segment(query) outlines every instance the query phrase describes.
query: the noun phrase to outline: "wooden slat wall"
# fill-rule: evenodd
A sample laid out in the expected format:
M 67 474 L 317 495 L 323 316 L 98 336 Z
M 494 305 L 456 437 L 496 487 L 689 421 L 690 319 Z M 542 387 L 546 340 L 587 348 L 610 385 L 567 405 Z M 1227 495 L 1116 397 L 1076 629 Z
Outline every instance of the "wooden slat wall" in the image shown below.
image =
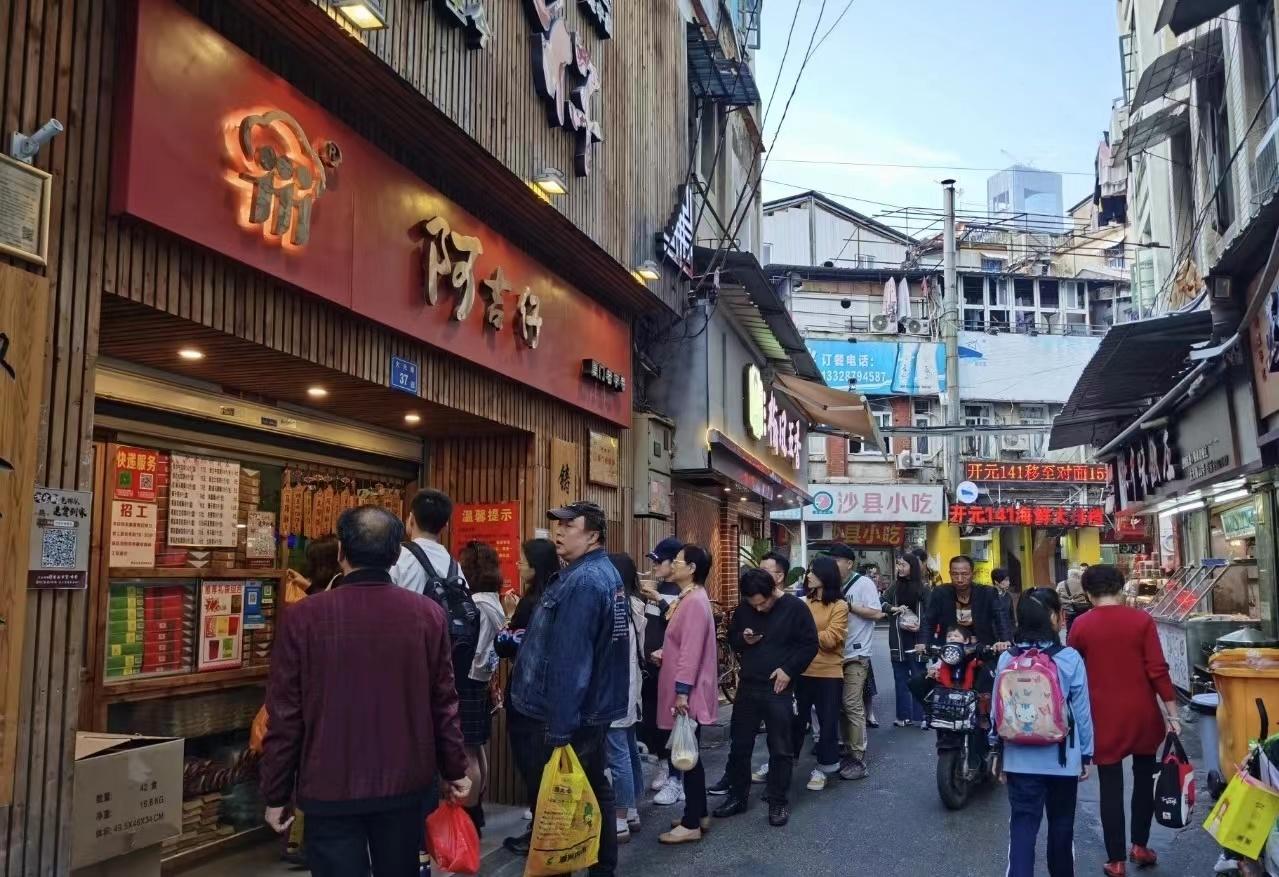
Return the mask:
M 52 116 L 64 122 L 68 129 L 41 152 L 35 164 L 54 175 L 48 276 L 53 298 L 47 335 L 46 402 L 40 430 L 38 483 L 53 487 L 86 490 L 92 485 L 92 380 L 88 377 L 96 355 L 98 306 L 105 241 L 109 114 L 113 59 L 99 35 L 114 32 L 115 3 L 98 0 L 6 0 L 0 3 L 0 110 L 4 131 L 32 131 Z M 17 766 L 12 807 L 0 809 L 0 875 L 43 875 L 69 872 L 70 808 L 70 769 L 79 692 L 85 601 L 82 593 L 32 592 L 28 599 Z
M 0 114 L 4 131 L 33 130 L 53 116 L 68 128 L 38 155 L 36 165 L 54 174 L 49 276 L 53 299 L 47 342 L 46 406 L 42 414 L 38 482 L 55 488 L 92 489 L 92 386 L 103 292 L 131 300 L 383 386 L 392 352 L 422 361 L 422 395 L 436 402 L 498 421 L 526 435 L 468 441 L 466 448 L 443 448 L 430 476 L 445 478 L 449 459 L 525 460 L 511 471 L 524 482 L 459 482 L 457 499 L 467 501 L 471 491 L 518 489 L 531 522 L 545 505 L 550 438 L 578 443 L 584 464 L 588 429 L 619 431 L 549 398 L 537 397 L 498 376 L 457 361 L 157 231 L 107 217 L 112 97 L 120 0 L 3 0 L 0 4 Z M 597 148 L 597 176 L 556 205 L 625 265 L 651 249 L 652 232 L 664 225 L 674 196 L 671 182 L 684 176 L 675 156 L 684 154 L 683 32 L 674 3 L 625 3 L 615 39 L 603 49 L 605 143 Z M 28 600 L 17 767 L 12 807 L 0 810 L 0 876 L 53 875 L 69 872 L 71 767 L 86 634 L 85 598 L 81 593 L 39 592 Z M 442 44 L 452 36 L 434 33 L 433 3 L 398 0 L 395 17 L 425 16 L 398 64 L 416 57 L 419 67 L 402 71 L 457 114 L 480 141 L 519 174 L 534 160 L 568 168 L 572 137 L 540 127 L 544 112 L 528 81 L 527 31 L 514 3 L 489 4 L 505 31 L 508 51 L 452 58 L 451 64 L 490 65 L 488 92 L 508 103 L 478 101 L 475 86 L 447 73 Z M 659 526 L 634 524 L 625 492 L 591 487 L 587 495 L 604 505 L 618 526 L 610 547 L 635 550 L 635 541 Z M 461 113 L 468 101 L 478 109 L 473 117 Z
M 553 205 L 625 266 L 655 256 L 654 235 L 667 224 L 675 205 L 676 190 L 688 174 L 688 108 L 686 35 L 680 4 L 671 0 L 621 0 L 615 3 L 614 38 L 600 41 L 574 0 L 566 1 L 568 27 L 584 38 L 601 77 L 602 92 L 596 97 L 595 117 L 601 121 L 605 141 L 595 146 L 590 178 L 573 178 L 575 134 L 547 125 L 547 107 L 535 90 L 529 45 L 533 32 L 524 9 L 528 0 L 484 0 L 494 35 L 489 50 L 467 50 L 462 30 L 447 23 L 434 0 L 385 0 L 388 28 L 356 35 L 383 61 L 520 178 L 528 178 L 536 167 L 551 165 L 568 175 L 570 191 Z M 331 0 L 304 0 L 327 10 L 340 23 Z M 294 14 L 290 3 L 281 2 L 278 16 Z

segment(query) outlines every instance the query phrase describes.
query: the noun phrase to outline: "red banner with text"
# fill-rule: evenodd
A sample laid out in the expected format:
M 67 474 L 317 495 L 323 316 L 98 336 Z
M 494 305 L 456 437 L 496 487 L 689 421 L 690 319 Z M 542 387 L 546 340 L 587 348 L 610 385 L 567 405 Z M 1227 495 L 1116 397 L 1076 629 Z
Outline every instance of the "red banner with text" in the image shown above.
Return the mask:
M 518 569 L 521 535 L 520 507 L 518 502 L 501 502 L 497 503 L 461 504 L 455 506 L 451 526 L 451 553 L 455 559 L 459 557 L 462 549 L 469 541 L 486 542 L 496 550 L 503 577 L 503 591 L 519 590 L 520 583 Z

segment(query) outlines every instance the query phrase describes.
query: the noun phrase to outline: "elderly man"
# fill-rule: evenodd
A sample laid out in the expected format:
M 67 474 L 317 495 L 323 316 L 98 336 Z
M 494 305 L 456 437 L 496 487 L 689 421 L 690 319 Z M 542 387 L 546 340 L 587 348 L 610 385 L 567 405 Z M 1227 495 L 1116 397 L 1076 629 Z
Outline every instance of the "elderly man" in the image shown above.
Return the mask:
M 578 502 L 548 512 L 556 523 L 555 540 L 558 555 L 566 565 L 550 582 L 525 635 L 511 691 L 514 706 L 526 715 L 546 723 L 546 742 L 552 747 L 572 744 L 604 815 L 614 813 L 613 791 L 606 775 L 605 733 L 612 722 L 626 715 L 629 680 L 628 602 L 619 573 L 608 557 L 604 545 L 608 525 L 604 511 L 594 503 Z M 612 877 L 617 867 L 617 835 L 606 828 L 601 834 L 599 857 L 589 874 Z
M 306 814 L 307 862 L 314 877 L 347 877 L 358 874 L 392 877 L 416 874 L 426 814 L 435 807 L 437 776 L 443 778 L 445 795 L 458 800 L 470 791 L 444 610 L 433 601 L 394 585 L 388 572 L 399 555 L 404 528 L 396 517 L 380 507 L 364 506 L 344 511 L 337 522 L 338 558 L 343 574 L 342 587 L 312 596 L 289 608 L 282 621 L 271 661 L 267 703 L 269 725 L 259 774 L 268 825 L 282 833 L 293 820 L 285 811 L 292 799 Z

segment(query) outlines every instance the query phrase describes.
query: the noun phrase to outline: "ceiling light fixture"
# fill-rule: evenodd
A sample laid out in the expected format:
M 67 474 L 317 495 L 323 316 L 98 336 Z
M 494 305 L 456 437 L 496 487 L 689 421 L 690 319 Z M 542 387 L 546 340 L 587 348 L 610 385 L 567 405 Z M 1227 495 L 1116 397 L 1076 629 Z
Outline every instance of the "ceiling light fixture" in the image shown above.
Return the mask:
M 567 193 L 567 183 L 564 174 L 554 167 L 548 166 L 537 169 L 530 180 L 532 187 L 546 198 L 562 196 Z
M 197 349 L 188 347 L 179 349 L 178 354 L 181 359 L 189 361 L 198 361 L 205 358 L 205 354 Z
M 313 398 L 323 398 L 328 395 L 328 391 L 324 387 L 318 386 L 312 386 L 307 389 L 307 394 Z
M 382 7 L 382 0 L 334 0 L 333 6 L 355 27 L 361 30 L 373 30 L 385 28 L 387 24 L 385 13 Z
M 421 416 L 415 413 L 409 413 L 404 416 L 405 422 L 412 425 L 415 425 L 421 422 Z

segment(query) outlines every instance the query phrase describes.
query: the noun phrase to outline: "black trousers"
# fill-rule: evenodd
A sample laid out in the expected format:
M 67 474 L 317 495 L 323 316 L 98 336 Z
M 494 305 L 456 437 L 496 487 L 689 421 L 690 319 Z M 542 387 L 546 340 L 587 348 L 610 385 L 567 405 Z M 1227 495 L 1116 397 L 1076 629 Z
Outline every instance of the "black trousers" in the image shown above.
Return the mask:
M 816 709 L 820 731 L 819 740 L 814 752 L 818 765 L 830 768 L 838 767 L 840 761 L 838 739 L 842 702 L 843 678 L 820 678 L 801 676 L 796 683 L 796 699 L 797 713 L 794 717 L 794 750 L 796 759 L 800 757 L 812 710 Z
M 508 699 L 507 703 L 508 737 L 513 760 L 524 784 L 530 808 L 535 806 L 541 783 L 543 772 L 550 755 L 550 751 L 545 744 L 545 728 L 544 724 L 519 712 L 511 706 Z
M 700 828 L 700 821 L 708 815 L 708 807 L 704 761 L 700 756 L 701 727 L 699 724 L 695 732 L 699 745 L 699 758 L 694 768 L 682 773 L 685 798 L 685 807 L 681 825 L 688 829 Z
M 765 726 L 769 753 L 769 771 L 767 789 L 771 803 L 785 805 L 793 771 L 794 743 L 792 693 L 774 694 L 771 685 L 759 686 L 742 685 L 738 690 L 730 727 L 730 751 L 727 770 L 732 798 L 744 801 L 748 799 L 750 785 L 751 761 L 758 727 L 762 719 Z
M 606 727 L 582 727 L 573 737 L 571 743 L 599 805 L 599 812 L 605 816 L 604 827 L 601 834 L 598 862 L 587 872 L 594 877 L 612 877 L 616 873 L 618 856 L 616 832 L 612 830 L 612 821 L 608 817 L 615 813 L 614 794 L 607 775 Z
M 1097 766 L 1100 796 L 1100 811 L 1108 862 L 1125 861 L 1128 854 L 1125 831 L 1124 788 L 1123 763 Z M 1154 809 L 1154 785 L 1158 767 L 1156 755 L 1132 755 L 1131 766 L 1133 785 L 1130 803 L 1131 811 L 1131 836 L 1133 844 L 1145 847 L 1149 842 Z
M 642 677 L 641 694 L 641 718 L 637 734 L 638 740 L 644 743 L 650 754 L 664 761 L 669 761 L 670 752 L 668 746 L 669 733 L 658 728 L 656 722 L 658 711 L 658 671 L 651 665 L 647 666 L 652 670 Z
M 304 842 L 307 864 L 313 877 L 366 877 L 372 868 L 372 877 L 417 877 L 419 870 L 419 851 L 424 848 L 424 809 L 422 804 L 407 808 L 368 814 L 337 816 L 306 814 Z

